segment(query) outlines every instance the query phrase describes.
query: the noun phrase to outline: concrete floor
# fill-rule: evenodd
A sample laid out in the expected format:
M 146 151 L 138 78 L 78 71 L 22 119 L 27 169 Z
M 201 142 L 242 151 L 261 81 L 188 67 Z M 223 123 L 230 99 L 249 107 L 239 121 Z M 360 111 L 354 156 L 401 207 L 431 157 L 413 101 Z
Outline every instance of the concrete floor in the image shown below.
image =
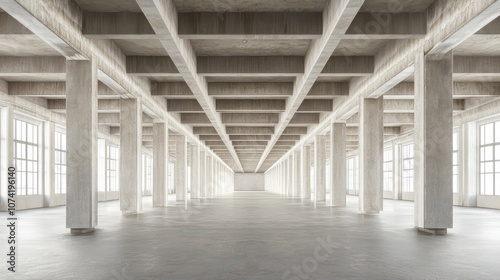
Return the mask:
M 99 228 L 93 235 L 71 236 L 65 226 L 65 207 L 17 212 L 21 220 L 19 234 L 19 272 L 14 276 L 0 273 L 0 279 L 34 279 L 239 279 L 490 279 L 499 279 L 500 272 L 500 210 L 468 208 L 455 208 L 455 228 L 449 231 L 449 236 L 434 236 L 419 234 L 413 229 L 413 204 L 409 202 L 385 200 L 385 212 L 379 215 L 369 216 L 357 214 L 357 197 L 348 197 L 348 207 L 344 209 L 320 206 L 315 208 L 310 202 L 288 199 L 266 192 L 237 192 L 215 200 L 203 201 L 197 205 L 191 202 L 186 211 L 182 205 L 171 205 L 163 209 L 151 209 L 150 198 L 145 198 L 144 213 L 137 216 L 121 216 L 118 201 L 99 203 Z M 319 239 L 328 244 L 330 252 L 321 247 Z M 294 275 L 292 266 L 299 266 L 301 271 Z M 4 249 L 6 242 L 3 238 L 1 245 Z M 2 237 L 7 235 L 2 227 Z

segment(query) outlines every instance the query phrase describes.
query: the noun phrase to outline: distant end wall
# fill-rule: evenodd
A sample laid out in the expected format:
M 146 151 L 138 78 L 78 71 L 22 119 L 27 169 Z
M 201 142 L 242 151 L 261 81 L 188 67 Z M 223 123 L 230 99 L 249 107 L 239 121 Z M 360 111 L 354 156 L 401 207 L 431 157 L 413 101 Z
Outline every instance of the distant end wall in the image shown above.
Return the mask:
M 234 191 L 263 191 L 265 190 L 264 181 L 264 173 L 235 173 L 234 176 Z

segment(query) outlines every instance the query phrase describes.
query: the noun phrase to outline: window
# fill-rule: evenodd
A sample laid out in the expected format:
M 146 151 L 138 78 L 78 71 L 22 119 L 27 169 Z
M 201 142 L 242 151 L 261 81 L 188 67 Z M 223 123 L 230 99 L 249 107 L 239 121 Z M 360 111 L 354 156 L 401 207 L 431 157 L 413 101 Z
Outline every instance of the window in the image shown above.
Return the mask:
M 480 168 L 480 195 L 500 195 L 500 121 L 486 124 L 480 126 Z
M 66 135 L 62 133 L 56 131 L 55 134 L 55 160 L 54 158 L 55 164 L 55 194 L 66 194 Z
M 38 137 L 38 126 L 34 124 L 20 120 L 14 118 L 14 135 L 13 139 L 14 149 L 14 160 L 17 172 L 17 195 L 39 195 L 38 161 Z
M 458 187 L 459 189 L 458 182 L 458 171 L 459 167 L 458 160 L 458 133 L 456 132 L 454 133 L 453 134 L 453 191 L 454 193 L 458 193 Z
M 118 170 L 117 166 L 118 156 L 118 147 L 110 145 L 107 145 L 106 154 L 106 179 L 107 191 L 111 191 L 110 192 L 119 190 L 118 185 Z
M 384 191 L 393 191 L 393 152 L 392 147 L 389 149 L 384 150 L 383 159 L 383 181 Z
M 346 180 L 348 193 L 353 194 L 357 194 L 357 191 L 359 187 L 359 175 L 358 158 L 359 157 L 355 156 L 347 159 L 347 176 Z
M 151 191 L 152 187 L 152 157 L 148 155 L 144 155 L 144 159 L 143 162 L 144 166 L 143 185 L 143 193 Z
M 414 190 L 414 144 L 407 144 L 402 146 L 402 190 L 405 192 L 413 192 Z

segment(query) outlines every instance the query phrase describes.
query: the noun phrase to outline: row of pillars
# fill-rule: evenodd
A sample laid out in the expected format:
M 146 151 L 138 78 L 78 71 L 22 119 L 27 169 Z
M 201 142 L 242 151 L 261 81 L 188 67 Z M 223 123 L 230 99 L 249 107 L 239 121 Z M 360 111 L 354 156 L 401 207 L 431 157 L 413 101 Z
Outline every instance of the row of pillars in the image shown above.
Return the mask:
M 98 129 L 97 84 L 97 67 L 95 61 L 77 61 L 67 60 L 66 96 L 67 170 L 67 216 L 66 225 L 74 233 L 82 233 L 93 230 L 97 225 L 97 133 Z M 176 200 L 180 202 L 188 202 L 188 176 L 190 176 L 190 199 L 214 198 L 233 189 L 233 172 L 210 153 L 202 150 L 200 145 L 189 145 L 185 135 L 175 135 L 175 150 L 176 158 L 174 179 L 175 183 Z M 133 214 L 141 212 L 142 208 L 141 172 L 142 162 L 142 103 L 140 98 L 121 100 L 120 121 L 120 208 L 123 214 Z M 168 197 L 168 171 L 169 145 L 168 124 L 167 119 L 153 122 L 153 207 L 163 207 L 167 205 Z M 190 172 L 188 172 L 188 153 L 190 157 Z
M 453 84 L 452 79 L 453 59 L 452 52 L 440 56 L 419 54 L 415 59 L 415 119 L 414 140 L 415 144 L 414 167 L 415 193 L 415 225 L 418 229 L 435 233 L 443 233 L 453 225 L 452 202 L 453 198 L 452 183 Z M 268 189 L 287 196 L 310 199 L 313 191 L 312 200 L 316 203 L 324 201 L 326 206 L 346 206 L 346 123 L 340 122 L 331 124 L 330 137 L 331 198 L 326 202 L 326 135 L 316 135 L 314 139 L 314 184 L 310 184 L 311 149 L 310 145 L 304 145 L 297 151 L 293 151 L 266 173 Z M 359 185 L 359 211 L 366 214 L 376 214 L 383 210 L 383 97 L 376 98 L 361 98 L 359 104 Z

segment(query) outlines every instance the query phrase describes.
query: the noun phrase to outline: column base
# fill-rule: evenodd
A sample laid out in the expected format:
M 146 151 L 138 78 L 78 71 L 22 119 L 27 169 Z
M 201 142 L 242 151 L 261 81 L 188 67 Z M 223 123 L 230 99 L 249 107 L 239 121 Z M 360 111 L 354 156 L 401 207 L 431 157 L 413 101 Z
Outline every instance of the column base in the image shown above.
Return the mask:
M 380 211 L 378 210 L 374 210 L 370 211 L 363 211 L 360 213 L 367 215 L 376 215 L 380 214 Z
M 417 227 L 417 230 L 422 233 L 428 234 L 441 236 L 446 235 L 447 235 L 447 229 L 430 229 Z
M 126 210 L 122 210 L 121 213 L 122 211 L 122 215 L 136 215 L 140 213 L 136 211 Z
M 90 233 L 95 231 L 95 228 L 71 228 L 70 231 L 71 235 L 80 235 Z

